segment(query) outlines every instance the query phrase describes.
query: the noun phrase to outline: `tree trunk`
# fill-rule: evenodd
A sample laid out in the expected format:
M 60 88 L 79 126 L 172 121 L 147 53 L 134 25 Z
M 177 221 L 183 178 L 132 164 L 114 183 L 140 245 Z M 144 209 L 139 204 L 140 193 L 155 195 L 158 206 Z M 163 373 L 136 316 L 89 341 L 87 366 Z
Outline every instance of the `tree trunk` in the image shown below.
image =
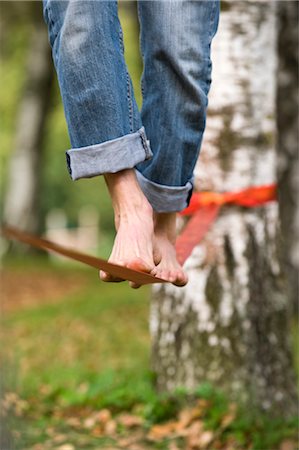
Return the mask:
M 280 1 L 277 8 L 278 30 L 278 68 L 276 106 L 277 112 L 277 172 L 279 191 L 279 203 L 281 226 L 283 238 L 283 247 L 282 264 L 287 277 L 288 287 L 288 295 L 293 311 L 298 313 L 298 281 L 299 259 L 299 177 L 298 144 L 299 140 L 298 129 L 299 94 L 298 79 L 298 9 L 299 5 L 297 1 Z
M 39 225 L 39 210 L 38 206 L 40 190 L 40 181 L 42 173 L 42 136 L 49 103 L 53 77 L 53 71 L 46 29 L 42 19 L 42 14 L 40 5 L 35 4 L 32 12 L 36 18 L 33 24 L 29 46 L 26 73 L 26 78 L 22 96 L 20 101 L 18 115 L 16 123 L 16 133 L 14 147 L 10 162 L 7 187 L 4 205 L 4 219 L 5 223 L 17 226 L 27 231 L 36 232 Z
M 288 337 L 287 299 L 285 293 L 285 281 L 279 265 L 280 237 L 277 202 L 271 202 L 259 207 L 249 209 L 230 205 L 222 207 L 218 218 L 202 241 L 194 250 L 185 267 L 189 276 L 189 283 L 184 289 L 165 284 L 154 288 L 151 312 L 152 354 L 153 368 L 157 376 L 157 385 L 159 390 L 170 391 L 181 385 L 193 390 L 202 382 L 208 381 L 220 387 L 231 396 L 259 409 L 287 415 L 296 412 L 296 393 Z M 275 2 L 255 2 L 233 1 L 223 3 L 219 30 L 213 45 L 213 82 L 210 94 L 209 114 L 204 144 L 196 171 L 197 186 L 199 190 L 234 191 L 256 185 L 261 185 L 275 182 L 274 118 L 275 88 L 274 77 L 276 64 L 275 47 Z

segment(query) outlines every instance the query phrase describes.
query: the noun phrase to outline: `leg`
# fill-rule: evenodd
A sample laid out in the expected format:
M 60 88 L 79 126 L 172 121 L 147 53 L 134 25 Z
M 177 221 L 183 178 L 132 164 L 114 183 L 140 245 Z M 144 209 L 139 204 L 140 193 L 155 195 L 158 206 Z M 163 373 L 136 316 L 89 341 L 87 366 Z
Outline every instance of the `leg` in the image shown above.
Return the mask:
M 206 119 L 207 97 L 211 81 L 211 71 L 210 48 L 212 39 L 217 29 L 219 13 L 219 1 L 191 1 L 187 0 L 155 1 L 143 1 L 139 0 L 139 14 L 141 26 L 141 47 L 144 60 L 144 69 L 142 80 L 143 103 L 141 117 L 151 143 L 153 158 L 137 165 L 137 175 L 142 189 L 152 205 L 155 212 L 156 236 L 156 243 L 162 254 L 162 260 L 156 270 L 159 276 L 175 278 L 176 284 L 185 284 L 186 277 L 176 261 L 173 246 L 175 239 L 175 212 L 184 209 L 188 204 L 192 191 L 193 172 L 200 150 Z
M 118 17 L 116 1 L 77 1 L 44 0 L 44 16 L 49 28 L 49 34 L 69 131 L 72 149 L 67 152 L 68 167 L 73 180 L 104 174 L 113 203 L 117 233 L 110 261 L 149 272 L 154 268 L 153 253 L 153 223 L 152 210 L 140 188 L 133 168 L 137 163 L 150 158 L 152 154 L 144 130 L 134 97 L 132 85 L 124 60 L 123 49 L 122 32 Z M 108 281 L 114 280 L 107 274 L 101 273 L 102 278 Z
M 122 32 L 118 16 L 116 1 L 56 0 L 44 0 L 44 17 L 49 29 L 49 35 L 69 132 L 72 148 L 67 153 L 68 168 L 74 180 L 106 173 L 114 173 L 123 169 L 132 168 L 138 163 L 151 157 L 151 152 L 134 97 L 132 85 L 124 59 L 123 50 Z

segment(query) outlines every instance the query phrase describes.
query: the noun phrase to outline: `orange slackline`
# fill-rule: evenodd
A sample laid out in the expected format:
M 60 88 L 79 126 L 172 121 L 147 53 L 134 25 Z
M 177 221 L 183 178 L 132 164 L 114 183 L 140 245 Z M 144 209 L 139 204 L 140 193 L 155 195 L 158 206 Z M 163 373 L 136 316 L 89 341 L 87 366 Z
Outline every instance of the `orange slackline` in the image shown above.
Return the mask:
M 254 207 L 277 199 L 276 188 L 275 184 L 249 188 L 236 192 L 217 193 L 215 192 L 202 192 L 193 194 L 189 206 L 179 214 L 184 215 L 192 215 L 182 232 L 177 238 L 176 245 L 176 249 L 178 261 L 183 264 L 190 255 L 193 249 L 201 240 L 216 219 L 222 205 L 227 204 L 234 204 L 249 207 Z M 15 239 L 33 246 L 65 255 L 70 258 L 105 271 L 119 278 L 127 280 L 133 281 L 139 284 L 160 283 L 166 281 L 151 275 L 111 263 L 99 258 L 84 254 L 30 234 L 21 231 L 11 227 L 3 227 L 2 234 L 9 239 Z

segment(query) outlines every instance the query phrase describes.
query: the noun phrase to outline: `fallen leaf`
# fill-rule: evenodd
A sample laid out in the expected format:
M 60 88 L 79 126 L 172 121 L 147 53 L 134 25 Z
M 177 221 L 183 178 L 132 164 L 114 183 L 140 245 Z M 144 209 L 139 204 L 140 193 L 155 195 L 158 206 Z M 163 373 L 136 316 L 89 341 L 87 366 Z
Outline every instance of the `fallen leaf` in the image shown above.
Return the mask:
M 168 422 L 162 425 L 155 425 L 152 427 L 147 435 L 147 439 L 151 440 L 152 441 L 158 441 L 165 438 L 165 437 L 169 437 L 172 435 L 176 428 L 177 422 Z
M 131 428 L 133 427 L 142 425 L 144 421 L 140 416 L 133 415 L 129 414 L 121 414 L 117 419 L 118 423 L 124 426 L 124 427 Z
M 199 409 L 203 412 L 208 409 L 211 405 L 211 402 L 209 400 L 203 399 L 198 399 L 196 404 Z
M 203 422 L 199 421 L 194 421 L 190 427 L 186 429 L 186 441 L 189 449 L 198 448 L 200 448 L 198 446 L 199 438 L 202 432 L 203 428 Z
M 279 450 L 296 450 L 297 447 L 295 442 L 293 440 L 287 439 L 280 444 Z
M 63 442 L 67 439 L 67 435 L 63 434 L 57 434 L 53 436 L 52 439 L 53 442 L 58 444 Z
M 96 437 L 100 437 L 103 436 L 104 433 L 102 427 L 99 425 L 97 426 L 96 427 L 92 429 L 91 434 Z
M 97 421 L 98 421 L 103 424 L 107 423 L 112 417 L 111 412 L 107 409 L 103 409 L 96 413 L 96 417 Z
M 120 438 L 117 442 L 119 446 L 125 448 L 129 446 L 130 450 L 132 450 L 132 446 L 135 445 L 137 445 L 139 440 L 143 438 L 143 433 L 138 432 L 130 435 L 131 436 Z
M 115 433 L 117 428 L 117 424 L 116 421 L 111 419 L 106 423 L 104 427 L 104 431 L 106 435 L 111 435 Z
M 202 431 L 200 430 L 202 430 L 204 426 L 204 422 L 200 420 L 196 420 L 198 421 L 195 421 L 189 426 L 185 428 L 181 429 L 177 428 L 176 431 L 176 436 L 179 437 L 186 437 L 196 433 L 197 432 L 196 430 Z
M 70 418 L 66 419 L 66 423 L 70 426 L 75 428 L 79 428 L 81 425 L 81 420 L 80 422 L 79 418 L 75 417 L 68 417 Z
M 49 436 L 53 436 L 55 433 L 55 429 L 52 427 L 48 427 L 46 430 L 47 435 Z
M 185 428 L 191 423 L 193 419 L 197 417 L 197 413 L 195 411 L 196 408 L 192 408 L 194 409 L 184 409 L 179 413 L 178 428 L 180 429 Z
M 94 427 L 96 423 L 96 418 L 93 416 L 86 418 L 83 423 L 84 428 L 90 429 Z
M 220 427 L 223 429 L 227 428 L 235 419 L 236 417 L 236 404 L 230 404 L 228 413 L 222 418 Z
M 74 445 L 67 443 L 59 447 L 57 447 L 57 450 L 75 450 L 75 449 Z
M 209 444 L 213 441 L 214 437 L 215 437 L 213 432 L 211 431 L 205 431 L 200 435 L 198 440 L 197 447 L 200 449 L 206 449 Z
M 180 449 L 175 442 L 171 442 L 169 445 L 169 450 L 180 450 Z

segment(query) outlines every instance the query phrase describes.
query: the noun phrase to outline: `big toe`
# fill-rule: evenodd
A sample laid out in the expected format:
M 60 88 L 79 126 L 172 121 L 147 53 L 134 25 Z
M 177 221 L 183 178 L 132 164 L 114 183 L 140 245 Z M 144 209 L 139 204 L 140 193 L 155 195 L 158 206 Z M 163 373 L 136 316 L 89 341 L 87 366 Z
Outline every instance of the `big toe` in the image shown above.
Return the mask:
M 102 281 L 107 282 L 120 282 L 124 281 L 124 279 L 111 275 L 110 273 L 102 270 L 99 271 L 99 276 Z M 121 261 L 117 263 L 118 265 L 125 266 L 124 262 L 122 261 Z M 111 262 L 113 261 L 109 261 L 107 262 Z
M 179 270 L 178 272 L 177 270 L 175 274 L 173 274 L 175 280 L 171 281 L 175 286 L 181 287 L 185 286 L 188 282 L 188 278 L 186 274 L 183 271 Z
M 139 258 L 137 258 L 127 263 L 126 266 L 131 269 L 136 271 L 148 273 L 151 273 L 153 269 L 153 264 L 152 266 L 148 263 L 146 263 L 143 259 Z M 129 281 L 129 284 L 131 288 L 136 289 L 140 288 L 141 286 L 142 285 L 132 281 Z
M 138 271 L 144 272 L 146 273 L 150 273 L 154 267 L 154 262 L 152 265 L 144 261 L 143 259 L 139 258 L 135 258 L 135 259 L 127 263 L 126 266 L 127 267 L 133 270 Z

